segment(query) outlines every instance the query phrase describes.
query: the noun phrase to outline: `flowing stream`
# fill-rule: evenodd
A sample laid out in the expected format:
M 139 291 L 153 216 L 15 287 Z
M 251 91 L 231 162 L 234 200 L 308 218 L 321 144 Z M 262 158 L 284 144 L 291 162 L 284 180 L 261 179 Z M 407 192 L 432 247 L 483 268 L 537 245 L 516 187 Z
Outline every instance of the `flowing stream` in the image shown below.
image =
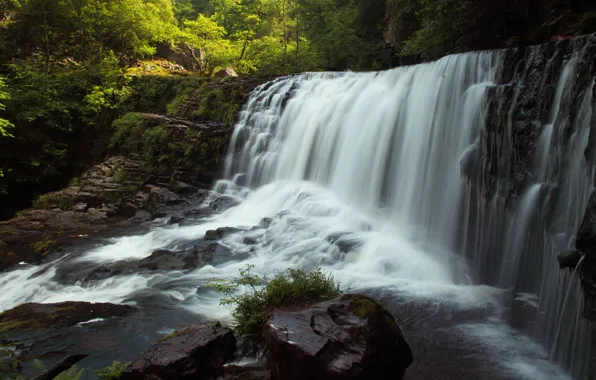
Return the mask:
M 532 162 L 538 175 L 524 192 L 509 202 L 501 195 L 485 196 L 486 188 L 461 173 L 484 139 L 490 89 L 496 88 L 503 62 L 502 52 L 452 55 L 433 63 L 374 73 L 309 73 L 277 80 L 257 88 L 241 113 L 230 146 L 223 176 L 206 202 L 222 196 L 235 199 L 239 205 L 189 226 L 154 225 L 148 233 L 118 238 L 77 250 L 45 266 L 26 266 L 0 275 L 0 311 L 25 302 L 53 302 L 72 300 L 137 304 L 147 310 L 127 342 L 140 339 L 139 350 L 147 347 L 151 340 L 195 318 L 230 321 L 229 307 L 219 306 L 220 295 L 207 287 L 208 280 L 235 278 L 248 263 L 262 276 L 289 268 L 322 269 L 332 272 L 344 291 L 364 291 L 376 297 L 393 312 L 414 352 L 415 363 L 408 371 L 405 379 L 583 379 L 589 351 L 587 323 L 581 318 L 581 293 L 573 274 L 559 271 L 555 255 L 572 245 L 591 191 L 592 168 L 584 161 L 594 100 L 588 90 L 573 122 L 573 136 L 558 144 L 559 127 L 570 114 L 570 86 L 576 63 L 570 59 L 561 75 L 549 123 L 543 127 Z M 122 275 L 91 283 L 82 282 L 77 273 L 109 262 L 142 259 L 155 250 L 183 248 L 217 227 L 236 227 L 242 230 L 226 236 L 223 242 L 233 257 L 193 271 Z M 130 360 L 136 356 L 135 347 L 111 352 L 125 357 L 105 357 L 105 362 Z M 544 202 L 554 205 L 556 217 L 548 219 L 542 210 Z

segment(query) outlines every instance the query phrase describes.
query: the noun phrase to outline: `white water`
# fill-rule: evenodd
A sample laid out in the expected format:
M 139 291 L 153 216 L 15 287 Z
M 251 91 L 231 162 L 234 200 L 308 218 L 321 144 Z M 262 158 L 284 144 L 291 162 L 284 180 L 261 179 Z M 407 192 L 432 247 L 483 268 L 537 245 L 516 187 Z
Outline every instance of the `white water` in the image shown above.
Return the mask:
M 514 289 L 522 299 L 547 312 L 565 303 L 542 298 L 515 285 L 521 276 L 523 252 L 528 248 L 525 236 L 537 211 L 542 185 L 531 186 L 511 216 L 497 199 L 477 207 L 470 207 L 473 191 L 461 174 L 461 161 L 467 159 L 479 144 L 487 110 L 487 90 L 493 87 L 500 63 L 499 54 L 482 53 L 447 57 L 435 63 L 377 73 L 307 74 L 274 82 L 256 91 L 241 115 L 233 137 L 223 179 L 215 188 L 215 192 L 240 199 L 241 204 L 194 227 L 158 227 L 147 235 L 120 238 L 75 257 L 66 257 L 44 268 L 24 266 L 18 270 L 0 275 L 0 310 L 26 302 L 51 302 L 75 300 L 139 303 L 147 292 L 156 292 L 180 306 L 213 319 L 229 319 L 229 310 L 218 305 L 220 296 L 204 288 L 212 278 L 234 278 L 247 263 L 255 266 L 256 273 L 270 274 L 292 267 L 310 269 L 321 267 L 332 272 L 344 291 L 380 290 L 408 303 L 435 304 L 437 312 L 427 318 L 442 318 L 440 309 L 449 309 L 449 314 L 479 310 L 487 316 L 457 326 L 457 333 L 492 359 L 491 365 L 499 368 L 503 379 L 569 379 L 569 375 L 548 360 L 545 349 L 505 325 L 503 299 Z M 239 259 L 224 264 L 203 267 L 190 273 L 177 272 L 118 276 L 92 284 L 61 284 L 55 280 L 55 267 L 75 262 L 96 265 L 121 260 L 138 260 L 163 247 L 174 249 L 178 245 L 201 237 L 207 230 L 224 226 L 246 228 L 244 232 L 225 237 L 224 242 Z M 499 273 L 502 290 L 472 281 L 487 263 L 472 259 L 469 267 L 463 257 L 480 257 L 490 229 L 501 224 L 501 217 L 511 234 L 505 238 L 508 252 L 501 252 L 502 265 L 491 269 Z M 482 214 L 475 219 L 484 222 L 474 240 L 478 247 L 468 245 L 459 251 L 457 246 L 467 232 L 461 221 L 470 219 L 469 212 Z M 578 155 L 576 167 L 569 168 L 568 199 L 581 187 L 573 181 L 585 169 Z M 582 197 L 568 212 L 567 220 L 580 219 L 589 186 L 582 182 Z M 543 180 L 551 178 L 545 153 L 541 151 L 535 158 Z M 553 110 L 553 120 L 540 144 L 549 151 L 558 113 Z M 554 263 L 544 263 L 535 281 L 550 281 L 540 274 L 548 273 L 558 279 Z M 580 144 L 587 142 L 586 128 L 577 128 L 578 134 L 571 142 L 581 156 Z M 249 230 L 264 218 L 273 218 L 268 229 Z M 242 243 L 246 235 L 258 240 L 252 248 Z M 554 348 L 570 341 L 558 342 L 566 335 L 554 336 Z M 555 109 L 563 103 L 564 91 L 559 91 Z M 578 121 L 589 126 L 589 118 Z

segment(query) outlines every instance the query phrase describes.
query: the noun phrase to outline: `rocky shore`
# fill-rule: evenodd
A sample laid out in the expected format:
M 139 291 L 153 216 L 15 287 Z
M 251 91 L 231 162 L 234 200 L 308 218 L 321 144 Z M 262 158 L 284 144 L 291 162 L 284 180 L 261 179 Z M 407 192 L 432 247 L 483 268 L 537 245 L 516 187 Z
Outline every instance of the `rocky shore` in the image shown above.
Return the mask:
M 189 326 L 165 336 L 124 368 L 120 380 L 181 380 L 185 379 L 226 380 L 263 380 L 334 379 L 339 380 L 392 379 L 402 379 L 406 370 L 413 360 L 411 351 L 394 319 L 388 311 L 371 298 L 361 295 L 344 295 L 335 299 L 311 305 L 288 305 L 274 311 L 264 328 L 262 337 L 236 337 L 233 330 L 217 322 Z M 25 330 L 55 329 L 74 325 L 96 318 L 121 318 L 136 311 L 135 307 L 124 305 L 98 304 L 79 302 L 66 302 L 58 304 L 25 304 L 0 314 L 0 329 L 3 333 Z M 253 339 L 261 349 L 252 350 L 252 355 L 243 349 L 242 341 Z

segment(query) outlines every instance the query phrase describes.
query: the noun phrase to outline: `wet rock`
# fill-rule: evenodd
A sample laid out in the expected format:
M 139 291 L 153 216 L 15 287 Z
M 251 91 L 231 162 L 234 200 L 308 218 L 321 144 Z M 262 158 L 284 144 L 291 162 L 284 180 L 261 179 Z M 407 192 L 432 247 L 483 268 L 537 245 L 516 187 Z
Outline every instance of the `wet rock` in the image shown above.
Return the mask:
M 185 220 L 185 218 L 180 216 L 172 216 L 168 221 L 168 225 L 178 224 Z
M 230 234 L 235 233 L 242 231 L 241 229 L 230 227 L 221 227 L 214 230 L 209 230 L 205 233 L 204 240 L 213 241 L 213 240 L 217 240 L 223 238 L 226 234 Z
M 116 275 L 120 273 L 121 272 L 117 270 L 112 267 L 102 266 L 93 270 L 90 274 L 86 276 L 85 281 L 99 281 Z
M 222 237 L 228 234 L 236 233 L 242 231 L 241 229 L 232 227 L 219 227 L 221 228 L 217 228 L 216 232 Z
M 262 218 L 259 224 L 260 226 L 261 227 L 266 229 L 269 228 L 273 221 L 273 219 L 271 218 L 263 218 L 263 220 Z
M 159 219 L 164 218 L 168 216 L 167 212 L 164 210 L 156 210 L 158 211 L 154 211 L 151 215 L 151 219 Z
M 583 256 L 583 252 L 576 250 L 571 250 L 560 253 L 557 257 L 559 264 L 560 269 L 566 269 L 575 270 L 577 267 L 580 261 Z
M 222 237 L 223 235 L 224 234 L 220 235 L 217 230 L 209 230 L 205 232 L 204 240 L 209 241 L 214 241 Z
M 338 299 L 317 304 L 302 310 L 294 311 L 275 310 L 265 329 L 265 337 L 268 350 L 268 362 L 274 377 L 285 380 L 302 379 L 324 380 L 343 379 L 392 379 L 402 379 L 407 368 L 413 362 L 412 353 L 401 332 L 390 313 L 370 298 L 359 295 L 345 295 Z
M 4 312 L 0 316 L 0 333 L 4 333 L 21 330 L 35 330 L 49 328 L 61 328 L 73 326 L 81 322 L 85 322 L 94 319 L 99 318 L 122 317 L 127 316 L 137 311 L 137 308 L 129 305 L 118 305 L 107 303 L 66 302 L 51 304 L 27 303 Z
M 208 379 L 215 376 L 232 356 L 235 350 L 236 340 L 231 329 L 222 327 L 220 322 L 201 325 L 194 325 L 177 331 L 162 339 L 146 351 L 128 367 L 122 375 L 121 380 L 143 380 L 152 375 L 164 380 L 195 379 Z
M 174 205 L 179 204 L 184 201 L 179 195 L 166 188 L 161 187 L 154 185 L 148 185 L 145 187 L 145 191 L 149 194 L 148 202 L 155 204 L 164 205 Z
M 255 245 L 258 243 L 258 239 L 254 237 L 250 236 L 245 236 L 243 239 L 243 244 L 248 245 Z
M 580 270 L 581 279 L 584 296 L 584 317 L 591 321 L 596 321 L 596 192 L 593 192 L 590 197 L 576 241 L 576 248 L 585 254 Z
M 343 253 L 347 253 L 353 251 L 357 249 L 362 245 L 362 241 L 353 235 L 348 233 L 335 233 L 328 236 L 326 240 L 330 243 L 335 245 L 339 250 L 339 251 Z
M 142 259 L 137 266 L 142 269 L 155 270 L 184 270 L 193 269 L 206 264 L 212 260 L 212 254 L 208 249 L 204 250 L 196 249 L 189 249 L 184 251 L 174 252 L 167 250 L 159 250 L 152 253 L 149 257 Z
M 209 207 L 216 211 L 224 211 L 228 209 L 236 206 L 240 204 L 240 202 L 236 199 L 231 197 L 225 196 L 220 196 L 214 200 L 209 203 Z
M 197 193 L 199 190 L 195 187 L 186 183 L 179 181 L 175 181 L 173 182 L 168 184 L 170 190 L 178 194 L 185 195 L 192 195 Z
M 184 211 L 183 216 L 187 218 L 199 218 L 211 215 L 213 212 L 213 210 L 209 208 L 205 207 L 200 207 L 202 208 L 192 209 Z

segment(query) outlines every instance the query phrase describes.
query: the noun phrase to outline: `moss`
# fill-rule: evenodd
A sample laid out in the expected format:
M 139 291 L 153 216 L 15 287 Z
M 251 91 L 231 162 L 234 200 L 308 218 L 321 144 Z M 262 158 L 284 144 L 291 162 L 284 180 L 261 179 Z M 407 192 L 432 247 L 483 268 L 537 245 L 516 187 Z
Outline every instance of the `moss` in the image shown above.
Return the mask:
M 392 315 L 378 303 L 371 298 L 363 295 L 349 295 L 350 299 L 349 310 L 359 317 L 367 319 L 370 325 L 375 326 L 383 326 L 384 329 L 388 329 L 396 333 L 401 334 L 401 331 L 397 325 Z
M 75 205 L 76 201 L 75 197 L 59 192 L 40 195 L 33 203 L 33 207 L 37 209 L 48 209 L 59 208 L 63 210 L 67 210 Z
M 0 334 L 4 334 L 15 330 L 23 329 L 27 324 L 23 322 L 16 320 L 10 320 L 6 321 L 0 322 Z M 0 318 L 3 314 L 5 313 L 0 313 Z
M 115 360 L 111 365 L 107 367 L 100 371 L 97 371 L 96 374 L 100 379 L 105 380 L 118 380 L 122 377 L 124 370 L 132 363 L 130 362 L 123 364 Z
M 80 185 L 80 178 L 78 177 L 73 177 L 69 183 L 69 187 L 76 187 Z
M 44 235 L 44 237 L 40 240 L 36 242 L 31 244 L 30 246 L 34 251 L 37 254 L 43 256 L 51 252 L 52 248 L 56 245 L 56 241 L 49 235 Z
M 352 297 L 350 304 L 350 308 L 353 313 L 362 318 L 365 318 L 377 316 L 380 313 L 384 312 L 384 309 L 373 300 L 371 298 L 361 295 L 357 295 Z
M 158 341 L 159 342 L 163 342 L 178 336 L 182 335 L 185 331 L 185 329 L 181 329 L 183 330 L 177 330 L 165 336 Z
M 128 173 L 123 169 L 117 169 L 113 175 L 113 179 L 118 183 L 122 183 L 127 180 L 128 176 Z

